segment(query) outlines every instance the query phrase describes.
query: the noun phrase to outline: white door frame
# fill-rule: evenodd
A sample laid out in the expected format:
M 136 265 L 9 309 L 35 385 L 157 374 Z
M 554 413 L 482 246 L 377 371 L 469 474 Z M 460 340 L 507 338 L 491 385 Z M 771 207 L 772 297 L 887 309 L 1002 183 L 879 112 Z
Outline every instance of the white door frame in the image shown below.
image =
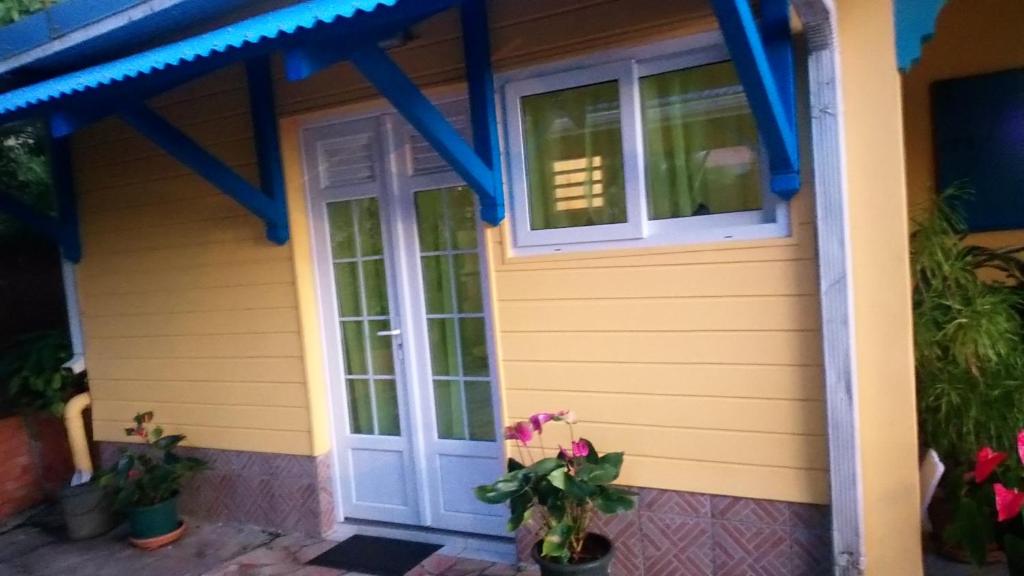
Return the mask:
M 426 321 L 422 304 L 422 272 L 420 267 L 413 191 L 461 186 L 465 183 L 452 171 L 422 176 L 407 176 L 399 170 L 382 170 L 383 185 L 380 191 L 349 194 L 344 197 L 367 197 L 373 193 L 379 200 L 393 325 L 403 331 L 403 359 L 396 359 L 396 372 L 402 372 L 399 396 L 403 439 L 408 439 L 415 481 L 409 483 L 409 496 L 419 509 L 418 519 L 411 526 L 434 527 L 443 512 L 439 475 L 432 472 L 430 441 L 437 434 L 426 334 Z M 362 104 L 319 115 L 315 121 L 304 122 L 299 125 L 302 165 L 305 173 L 307 208 L 312 226 L 312 250 L 315 264 L 317 296 L 328 381 L 327 385 L 335 447 L 333 484 L 337 520 L 342 523 L 346 517 L 347 486 L 343 476 L 352 470 L 346 454 L 346 438 L 349 422 L 347 401 L 341 361 L 341 337 L 335 322 L 328 321 L 337 317 L 332 262 L 325 207 L 328 202 L 344 198 L 324 194 L 309 182 L 306 131 L 335 123 L 376 118 L 382 127 L 381 158 L 388 157 L 382 166 L 406 166 L 405 147 L 398 141 L 404 128 L 398 114 L 382 100 L 369 105 Z M 496 460 L 495 477 L 502 471 L 506 449 L 501 439 L 502 412 L 494 326 L 488 246 L 483 224 L 477 219 L 481 283 L 492 389 L 492 404 L 496 441 L 489 445 Z M 449 514 L 442 529 L 490 535 L 505 534 L 505 515 L 501 512 L 490 527 L 480 530 L 472 522 L 460 523 Z M 439 105 L 465 97 L 436 98 Z M 444 96 L 449 90 L 436 91 Z

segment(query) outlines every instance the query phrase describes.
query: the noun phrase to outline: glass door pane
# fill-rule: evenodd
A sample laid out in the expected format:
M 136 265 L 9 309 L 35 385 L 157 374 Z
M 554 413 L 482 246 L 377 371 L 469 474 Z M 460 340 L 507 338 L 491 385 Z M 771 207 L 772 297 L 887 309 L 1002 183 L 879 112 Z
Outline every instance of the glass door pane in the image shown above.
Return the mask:
M 485 325 L 473 191 L 466 187 L 453 187 L 416 192 L 415 201 L 431 367 L 436 421 L 439 439 L 495 441 L 495 430 L 492 390 Z
M 401 436 L 391 318 L 387 287 L 388 282 L 383 249 L 378 200 L 373 197 L 327 203 L 327 212 L 342 344 L 344 375 L 348 397 L 350 431 L 354 434 L 389 436 Z

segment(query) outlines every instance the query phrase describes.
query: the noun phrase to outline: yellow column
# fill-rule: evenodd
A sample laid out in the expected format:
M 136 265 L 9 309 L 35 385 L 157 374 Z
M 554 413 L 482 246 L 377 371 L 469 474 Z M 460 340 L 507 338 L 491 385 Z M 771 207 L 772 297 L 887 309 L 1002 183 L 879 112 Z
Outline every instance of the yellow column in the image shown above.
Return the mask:
M 918 485 L 918 462 L 909 265 L 907 202 L 903 140 L 901 84 L 895 58 L 893 6 L 891 0 L 837 0 L 841 94 L 850 231 L 849 244 L 852 257 L 853 312 L 855 325 L 855 364 L 859 395 L 865 543 L 867 574 L 881 576 L 913 576 L 922 574 Z

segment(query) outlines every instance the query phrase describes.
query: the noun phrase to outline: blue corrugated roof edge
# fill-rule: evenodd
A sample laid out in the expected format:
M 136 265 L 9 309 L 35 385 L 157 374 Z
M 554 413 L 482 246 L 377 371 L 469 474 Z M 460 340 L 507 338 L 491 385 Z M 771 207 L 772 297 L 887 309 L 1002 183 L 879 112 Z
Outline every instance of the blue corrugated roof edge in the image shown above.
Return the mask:
M 0 94 L 0 115 L 8 114 L 90 89 L 112 84 L 203 59 L 235 49 L 292 34 L 300 30 L 309 30 L 321 24 L 331 24 L 340 19 L 351 18 L 361 12 L 369 13 L 382 6 L 394 6 L 400 0 L 311 0 L 269 12 L 200 35 L 116 60 L 84 69 Z

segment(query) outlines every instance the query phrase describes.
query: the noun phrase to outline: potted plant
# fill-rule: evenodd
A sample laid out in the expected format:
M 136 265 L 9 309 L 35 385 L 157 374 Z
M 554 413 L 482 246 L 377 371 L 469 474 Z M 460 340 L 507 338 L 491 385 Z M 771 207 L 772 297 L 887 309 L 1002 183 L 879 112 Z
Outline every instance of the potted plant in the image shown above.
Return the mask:
M 955 188 L 942 194 L 926 218 L 918 220 L 911 241 L 915 351 L 919 424 L 923 449 L 935 449 L 947 469 L 929 511 L 939 551 L 955 559 L 965 559 L 964 542 L 948 529 L 963 524 L 966 517 L 989 523 L 985 526 L 977 526 L 973 533 L 998 531 L 994 514 L 983 514 L 979 507 L 990 506 L 992 500 L 983 494 L 984 486 L 963 480 L 973 468 L 977 446 L 990 446 L 994 451 L 1004 453 L 1013 449 L 1018 428 L 1024 420 L 1024 396 L 1021 392 L 1020 374 L 1024 373 L 1024 322 L 1021 315 L 1024 310 L 1024 264 L 1018 256 L 1020 248 L 995 249 L 971 245 L 957 205 L 967 192 Z
M 977 452 L 973 470 L 962 477 L 960 488 L 956 495 L 959 499 L 956 517 L 947 529 L 946 537 L 964 548 L 975 565 L 985 564 L 990 558 L 993 550 L 999 550 L 1006 556 L 1010 576 L 1024 576 L 1024 519 L 1022 512 L 1024 505 L 1024 429 L 1017 434 L 1017 461 L 1010 460 L 1007 453 L 995 450 L 987 446 Z
M 509 532 L 515 531 L 539 508 L 542 512 L 543 537 L 532 547 L 531 555 L 540 567 L 542 576 L 607 576 L 614 553 L 613 544 L 605 537 L 589 530 L 595 513 L 614 514 L 631 510 L 635 505 L 635 494 L 612 486 L 619 476 L 624 456 L 621 452 L 600 455 L 588 439 L 576 438 L 573 427 L 577 419 L 571 411 L 534 414 L 528 421 L 519 422 L 505 429 L 505 439 L 515 441 L 521 459 L 509 458 L 507 473 L 492 484 L 479 486 L 474 490 L 478 499 L 489 504 L 509 503 L 511 515 L 508 525 Z M 565 423 L 569 429 L 570 445 L 559 450 L 557 456 L 535 459 L 523 455 L 530 453 L 529 446 L 535 435 L 540 436 L 548 422 Z
M 142 451 L 125 451 L 112 469 L 105 473 L 103 482 L 115 488 L 117 508 L 127 511 L 132 543 L 140 548 L 154 549 L 177 540 L 183 533 L 185 527 L 178 514 L 178 499 L 182 484 L 186 479 L 208 466 L 202 459 L 177 455 L 175 450 L 184 439 L 184 435 L 165 435 L 161 426 L 149 427 L 154 417 L 152 412 L 138 413 L 134 418 L 134 426 L 124 429 L 127 436 L 141 438 L 147 445 Z

